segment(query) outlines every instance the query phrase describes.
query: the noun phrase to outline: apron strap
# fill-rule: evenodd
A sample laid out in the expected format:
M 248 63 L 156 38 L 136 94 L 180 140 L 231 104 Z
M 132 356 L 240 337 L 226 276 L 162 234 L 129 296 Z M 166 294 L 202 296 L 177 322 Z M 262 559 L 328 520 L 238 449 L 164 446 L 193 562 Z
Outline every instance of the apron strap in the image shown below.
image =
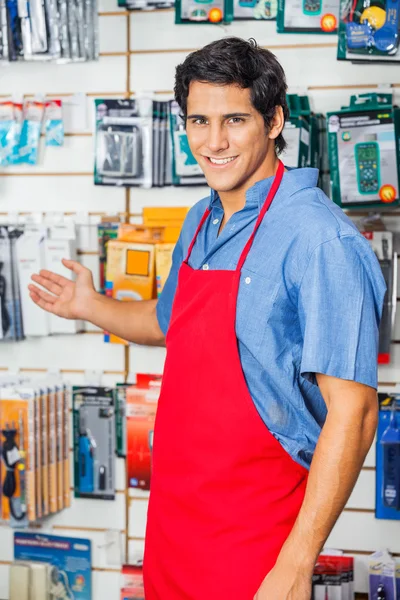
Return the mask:
M 241 271 L 244 263 L 248 255 L 254 240 L 257 231 L 263 219 L 270 207 L 273 201 L 277 191 L 281 183 L 284 171 L 284 166 L 281 160 L 279 160 L 278 169 L 271 187 L 263 206 L 260 212 L 253 231 L 246 245 L 243 250 L 237 265 L 236 271 Z
M 203 225 L 211 211 L 209 210 L 211 209 L 207 208 L 198 226 L 191 243 L 188 250 L 187 256 L 184 262 L 187 264 L 189 259 L 194 245 L 198 235 Z

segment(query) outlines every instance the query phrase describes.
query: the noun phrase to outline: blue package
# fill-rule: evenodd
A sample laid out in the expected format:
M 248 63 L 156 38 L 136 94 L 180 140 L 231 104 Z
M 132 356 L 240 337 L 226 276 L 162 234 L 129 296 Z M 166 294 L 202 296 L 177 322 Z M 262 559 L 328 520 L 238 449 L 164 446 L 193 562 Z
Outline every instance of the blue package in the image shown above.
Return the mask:
M 64 587 L 65 598 L 72 600 L 91 600 L 92 596 L 91 589 L 91 543 L 90 539 L 73 538 L 23 532 L 14 532 L 14 559 L 24 561 L 37 561 L 50 564 L 56 569 L 51 574 L 51 579 L 58 589 Z
M 45 117 L 46 124 L 45 128 L 46 146 L 62 146 L 64 143 L 64 126 L 62 112 L 62 104 L 61 100 L 51 100 L 46 102 Z
M 20 139 L 19 150 L 19 163 L 34 165 L 36 165 L 38 160 L 39 143 L 44 112 L 44 103 L 38 100 L 27 100 L 24 105 L 24 117 Z
M 7 166 L 10 162 L 13 149 L 14 137 L 14 128 L 15 124 L 14 119 L 14 115 L 13 102 L 10 100 L 0 101 L 0 167 Z
M 388 430 L 392 417 L 392 405 L 395 403 L 400 406 L 398 401 L 394 395 L 378 393 L 380 409 L 379 412 L 379 417 L 377 433 L 376 454 L 376 503 L 375 514 L 376 518 L 381 519 L 400 520 L 400 510 L 396 510 L 396 506 L 388 506 L 389 502 L 385 501 L 384 491 L 385 481 L 385 444 L 382 444 L 381 441 L 384 435 Z M 397 464 L 397 456 L 395 460 Z
M 370 600 L 396 600 L 395 563 L 393 557 L 386 551 L 378 551 L 369 557 L 369 596 Z

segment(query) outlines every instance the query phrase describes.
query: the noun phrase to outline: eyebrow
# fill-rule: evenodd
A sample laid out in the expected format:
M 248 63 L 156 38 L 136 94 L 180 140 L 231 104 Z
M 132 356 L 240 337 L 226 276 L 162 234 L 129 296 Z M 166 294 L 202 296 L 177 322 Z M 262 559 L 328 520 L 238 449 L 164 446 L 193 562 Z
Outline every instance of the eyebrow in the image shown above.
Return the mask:
M 250 117 L 251 115 L 250 113 L 246 113 L 237 112 L 233 113 L 230 113 L 222 115 L 223 119 L 227 119 L 237 117 Z M 186 117 L 186 119 L 202 119 L 206 118 L 206 115 L 196 114 L 191 114 Z

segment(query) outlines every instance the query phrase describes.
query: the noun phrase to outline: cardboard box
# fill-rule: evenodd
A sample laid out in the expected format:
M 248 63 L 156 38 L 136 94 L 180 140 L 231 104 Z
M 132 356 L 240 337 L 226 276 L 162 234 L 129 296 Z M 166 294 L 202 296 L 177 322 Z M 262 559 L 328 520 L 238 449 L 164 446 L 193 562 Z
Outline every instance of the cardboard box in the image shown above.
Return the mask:
M 106 284 L 106 295 L 120 301 L 149 300 L 156 297 L 155 280 L 155 249 L 153 244 L 144 244 L 123 242 L 116 240 L 110 240 L 108 244 L 107 279 Z M 112 334 L 105 333 L 105 342 L 126 344 L 127 342 Z
M 157 296 L 160 296 L 171 269 L 172 263 L 172 257 L 175 244 L 156 244 L 155 248 L 156 266 L 156 274 Z

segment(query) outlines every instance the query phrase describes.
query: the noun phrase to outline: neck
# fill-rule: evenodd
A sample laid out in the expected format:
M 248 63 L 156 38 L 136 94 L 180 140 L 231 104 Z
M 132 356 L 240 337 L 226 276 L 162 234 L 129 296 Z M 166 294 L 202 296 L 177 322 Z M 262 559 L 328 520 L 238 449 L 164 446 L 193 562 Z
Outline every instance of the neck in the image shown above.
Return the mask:
M 226 192 L 218 192 L 224 211 L 224 223 L 226 223 L 233 214 L 241 210 L 245 206 L 246 200 L 246 193 L 257 182 L 275 175 L 278 168 L 279 161 L 274 152 L 273 156 L 266 159 L 259 169 L 256 170 L 253 175 L 237 188 Z

